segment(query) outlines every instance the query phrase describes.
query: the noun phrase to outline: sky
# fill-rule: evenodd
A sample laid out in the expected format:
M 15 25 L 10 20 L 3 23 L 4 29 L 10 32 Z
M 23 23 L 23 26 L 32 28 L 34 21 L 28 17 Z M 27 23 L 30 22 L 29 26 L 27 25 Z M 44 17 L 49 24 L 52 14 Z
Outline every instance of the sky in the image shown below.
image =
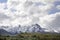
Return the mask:
M 0 26 L 4 25 L 5 26 L 11 26 L 22 25 L 22 26 L 35 24 L 39 24 L 41 27 L 46 28 L 51 30 L 52 29 L 58 32 L 59 30 L 60 32 L 60 0 L 0 0 Z
M 0 3 L 6 3 L 8 1 L 6 0 L 0 0 Z

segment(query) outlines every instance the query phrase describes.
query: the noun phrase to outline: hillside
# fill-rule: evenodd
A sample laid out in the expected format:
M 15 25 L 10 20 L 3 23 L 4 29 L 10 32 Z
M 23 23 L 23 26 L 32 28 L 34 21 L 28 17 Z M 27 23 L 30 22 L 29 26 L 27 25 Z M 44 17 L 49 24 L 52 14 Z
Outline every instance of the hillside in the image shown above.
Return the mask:
M 60 34 L 48 34 L 50 33 L 46 34 L 36 33 L 20 33 L 22 34 L 18 34 L 15 36 L 8 36 L 10 35 L 4 36 L 0 35 L 0 40 L 60 40 Z

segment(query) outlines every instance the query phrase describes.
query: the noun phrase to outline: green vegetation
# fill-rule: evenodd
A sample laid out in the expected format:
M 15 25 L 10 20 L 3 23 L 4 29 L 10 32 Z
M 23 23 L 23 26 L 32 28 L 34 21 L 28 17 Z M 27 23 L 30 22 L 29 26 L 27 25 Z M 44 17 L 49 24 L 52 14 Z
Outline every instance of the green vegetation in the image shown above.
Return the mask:
M 15 36 L 8 36 L 10 35 L 4 36 L 0 35 L 0 40 L 60 40 L 60 34 L 47 34 L 35 33 L 20 33 L 22 34 L 18 34 Z

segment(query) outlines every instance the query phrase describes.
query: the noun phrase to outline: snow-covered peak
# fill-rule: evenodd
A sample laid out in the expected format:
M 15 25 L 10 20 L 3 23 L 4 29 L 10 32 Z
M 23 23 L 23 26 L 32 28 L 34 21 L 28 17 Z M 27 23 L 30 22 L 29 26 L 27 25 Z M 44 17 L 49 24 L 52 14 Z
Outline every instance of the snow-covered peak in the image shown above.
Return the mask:
M 42 33 L 46 32 L 55 33 L 59 33 L 59 32 L 55 30 L 51 30 L 46 28 L 42 28 L 39 24 L 31 24 L 33 25 L 25 26 L 18 25 L 14 27 L 7 26 L 5 27 L 6 26 L 1 26 L 0 30 L 1 29 L 7 30 L 6 31 L 14 34 L 24 32 L 42 32 Z

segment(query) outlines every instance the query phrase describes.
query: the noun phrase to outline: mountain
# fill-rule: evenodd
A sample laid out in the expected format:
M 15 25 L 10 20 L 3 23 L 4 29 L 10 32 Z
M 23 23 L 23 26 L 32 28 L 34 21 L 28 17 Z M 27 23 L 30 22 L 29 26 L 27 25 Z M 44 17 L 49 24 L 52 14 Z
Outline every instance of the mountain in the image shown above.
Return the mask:
M 16 27 L 9 29 L 10 32 L 15 33 L 25 32 L 29 33 L 27 32 L 44 32 L 44 30 L 39 26 L 41 25 L 35 24 L 28 26 L 23 26 L 21 27 L 20 25 Z
M 35 24 L 33 25 L 31 25 L 30 28 L 28 27 L 26 32 L 43 32 L 45 30 L 41 30 L 43 29 L 39 26 L 41 25 Z
M 0 35 L 9 35 L 10 33 L 3 29 L 0 29 Z
M 5 30 L 4 29 L 0 29 L 0 35 L 15 35 L 17 33 L 12 33 Z
M 31 33 L 34 32 L 47 33 L 47 32 L 52 33 L 56 33 L 53 31 L 55 30 L 51 31 L 45 28 L 40 28 L 42 27 L 38 24 L 32 24 L 34 25 L 25 26 L 17 25 L 19 26 L 11 27 L 12 28 L 5 27 L 3 26 L 2 30 L 0 27 L 0 34 L 8 34 L 13 35 L 23 32 Z M 8 30 L 7 31 L 7 29 L 8 29 Z M 47 31 L 46 32 L 46 30 L 47 30 Z

